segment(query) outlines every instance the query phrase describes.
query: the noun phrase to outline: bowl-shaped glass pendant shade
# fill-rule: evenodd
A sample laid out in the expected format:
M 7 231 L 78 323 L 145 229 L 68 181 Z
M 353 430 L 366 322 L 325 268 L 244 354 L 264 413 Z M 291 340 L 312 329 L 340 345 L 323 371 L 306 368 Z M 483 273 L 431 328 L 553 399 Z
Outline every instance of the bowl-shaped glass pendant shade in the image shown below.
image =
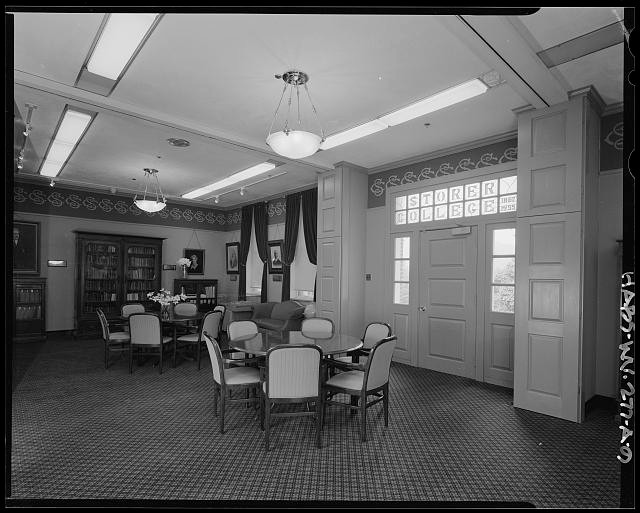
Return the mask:
M 160 201 L 141 199 L 143 200 L 137 200 L 137 199 L 133 202 L 142 210 L 148 212 L 156 212 L 160 211 L 166 207 L 166 203 Z
M 309 132 L 292 130 L 287 132 L 281 131 L 270 134 L 266 140 L 267 144 L 278 154 L 288 158 L 297 159 L 307 157 L 315 154 L 318 150 L 322 141 L 321 137 Z

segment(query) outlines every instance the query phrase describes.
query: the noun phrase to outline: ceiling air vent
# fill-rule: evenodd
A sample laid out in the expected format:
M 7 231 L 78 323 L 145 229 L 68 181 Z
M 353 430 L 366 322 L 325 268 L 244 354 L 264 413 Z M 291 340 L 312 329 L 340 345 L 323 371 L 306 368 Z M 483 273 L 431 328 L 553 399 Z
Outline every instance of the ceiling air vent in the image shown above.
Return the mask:
M 186 147 L 190 146 L 190 142 L 184 139 L 171 138 L 167 139 L 167 140 L 170 145 L 177 147 Z

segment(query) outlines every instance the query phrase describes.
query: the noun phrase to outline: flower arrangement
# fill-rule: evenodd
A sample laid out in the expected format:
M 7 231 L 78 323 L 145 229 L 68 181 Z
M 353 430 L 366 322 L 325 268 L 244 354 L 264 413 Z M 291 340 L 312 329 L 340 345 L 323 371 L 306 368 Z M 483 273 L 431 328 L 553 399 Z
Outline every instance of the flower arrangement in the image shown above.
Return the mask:
M 189 258 L 183 257 L 177 260 L 176 264 L 180 266 L 184 266 L 187 267 L 191 266 L 191 261 Z
M 151 301 L 158 302 L 160 305 L 165 306 L 171 304 L 176 304 L 187 299 L 187 297 L 184 293 L 174 295 L 169 291 L 163 288 L 161 288 L 159 292 L 150 292 L 146 295 Z

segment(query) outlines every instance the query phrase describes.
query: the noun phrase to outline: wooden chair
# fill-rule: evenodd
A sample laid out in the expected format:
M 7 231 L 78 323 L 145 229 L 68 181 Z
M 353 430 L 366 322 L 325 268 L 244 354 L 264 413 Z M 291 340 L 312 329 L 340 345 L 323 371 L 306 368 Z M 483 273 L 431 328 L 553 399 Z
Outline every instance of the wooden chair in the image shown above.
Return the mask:
M 104 361 L 105 369 L 108 369 L 109 353 L 114 352 L 119 352 L 120 354 L 129 349 L 130 335 L 129 333 L 124 331 L 116 332 L 110 332 L 108 321 L 103 311 L 99 308 L 97 310 L 97 314 L 101 325 L 105 351 L 104 354 Z
M 224 361 L 220 348 L 215 340 L 205 330 L 202 335 L 207 347 L 211 361 L 214 384 L 214 413 L 218 416 L 218 402 L 220 402 L 220 415 L 219 427 L 220 433 L 224 433 L 224 422 L 226 405 L 227 401 L 232 402 L 242 402 L 246 403 L 253 402 L 261 403 L 260 398 L 260 374 L 257 368 L 251 367 L 237 367 L 225 368 Z M 233 399 L 231 392 L 238 389 L 247 391 L 246 397 Z M 251 390 L 255 391 L 252 397 L 248 396 Z
M 346 364 L 353 364 L 355 369 L 358 366 L 363 369 L 372 347 L 379 341 L 385 338 L 390 337 L 392 332 L 391 328 L 388 324 L 380 322 L 373 322 L 368 324 L 362 338 L 363 346 L 357 350 L 349 352 L 346 356 L 334 357 L 333 362 L 342 362 Z
M 129 316 L 130 346 L 129 372 L 132 373 L 133 363 L 134 349 L 140 350 L 140 348 L 151 349 L 157 349 L 159 353 L 159 372 L 162 373 L 163 361 L 165 351 L 164 347 L 173 341 L 172 337 L 162 335 L 161 322 L 157 315 L 150 313 L 134 313 Z
M 198 371 L 201 367 L 201 352 L 203 339 L 202 335 L 205 331 L 209 334 L 218 334 L 221 320 L 221 313 L 218 311 L 211 311 L 206 313 L 202 319 L 197 332 L 183 335 L 176 339 L 176 347 L 174 351 L 174 367 L 176 363 L 176 354 L 180 347 L 181 346 L 189 346 L 195 349 Z M 215 337 L 217 343 L 219 344 L 219 340 Z
M 323 416 L 321 371 L 322 351 L 318 346 L 311 344 L 304 345 L 277 346 L 268 350 L 266 356 L 265 378 L 263 386 L 264 402 L 261 412 L 264 412 L 265 448 L 269 451 L 269 441 L 271 422 L 271 418 L 277 416 L 316 416 L 316 445 L 321 448 L 321 432 Z M 280 404 L 303 403 L 309 405 L 312 401 L 315 405 L 314 411 L 288 412 L 277 413 L 271 411 L 273 406 Z
M 304 336 L 311 338 L 331 338 L 335 332 L 335 325 L 331 319 L 319 317 L 313 317 L 311 318 L 305 318 L 302 322 L 301 331 Z
M 327 380 L 322 389 L 329 397 L 324 399 L 324 404 L 333 404 L 360 411 L 361 435 L 361 442 L 366 441 L 366 409 L 383 400 L 383 406 L 385 426 L 388 426 L 388 401 L 389 395 L 388 386 L 390 366 L 397 337 L 391 336 L 377 342 L 372 348 L 366 363 L 364 370 L 350 370 L 338 373 Z M 359 399 L 359 405 L 351 404 L 332 400 L 331 397 L 336 394 L 346 394 Z M 367 402 L 367 398 L 372 395 L 376 397 L 373 401 Z M 328 365 L 332 365 L 332 361 L 328 361 Z

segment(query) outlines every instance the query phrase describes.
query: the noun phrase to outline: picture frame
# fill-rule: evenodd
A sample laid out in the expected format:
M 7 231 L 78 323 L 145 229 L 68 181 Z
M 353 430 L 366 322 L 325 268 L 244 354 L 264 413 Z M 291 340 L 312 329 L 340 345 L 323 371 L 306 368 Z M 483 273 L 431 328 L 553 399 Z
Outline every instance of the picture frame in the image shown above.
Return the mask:
M 13 226 L 13 236 L 11 246 L 13 257 L 13 274 L 21 274 L 40 275 L 40 223 L 28 221 L 14 221 Z
M 283 240 L 281 239 L 279 240 L 269 241 L 268 244 L 269 252 L 268 265 L 268 269 L 270 274 L 283 274 L 282 250 Z
M 187 248 L 183 248 L 183 257 L 188 258 L 193 262 L 187 269 L 186 267 L 187 275 L 204 275 L 205 259 L 205 249 Z
M 229 243 L 226 243 L 226 270 L 227 274 L 239 274 L 239 242 L 233 242 Z

